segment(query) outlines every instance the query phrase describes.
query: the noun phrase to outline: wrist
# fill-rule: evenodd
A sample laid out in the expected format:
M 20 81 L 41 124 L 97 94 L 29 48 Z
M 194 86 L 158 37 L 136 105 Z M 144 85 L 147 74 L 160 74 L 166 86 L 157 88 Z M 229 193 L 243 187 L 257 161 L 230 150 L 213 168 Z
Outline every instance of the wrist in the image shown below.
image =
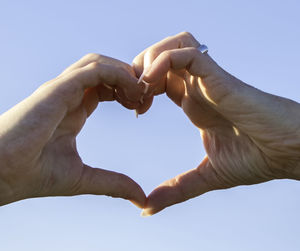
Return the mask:
M 12 160 L 2 155 L 1 157 L 0 155 L 0 206 L 1 206 L 26 198 L 26 191 L 25 187 L 22 187 L 23 181 L 18 184 L 17 179 L 18 181 L 18 176 L 16 172 L 15 168 L 12 168 L 11 165 Z
M 8 174 L 7 171 L 7 167 L 6 162 L 7 162 L 4 158 L 0 158 L 0 206 L 7 204 L 13 201 L 14 201 L 15 194 L 14 196 L 14 190 L 9 182 Z
M 17 188 L 8 183 L 5 179 L 0 178 L 0 206 L 2 206 L 8 204 L 24 199 L 29 198 L 26 194 L 25 189 L 21 187 Z M 1 169 L 1 165 L 0 167 Z

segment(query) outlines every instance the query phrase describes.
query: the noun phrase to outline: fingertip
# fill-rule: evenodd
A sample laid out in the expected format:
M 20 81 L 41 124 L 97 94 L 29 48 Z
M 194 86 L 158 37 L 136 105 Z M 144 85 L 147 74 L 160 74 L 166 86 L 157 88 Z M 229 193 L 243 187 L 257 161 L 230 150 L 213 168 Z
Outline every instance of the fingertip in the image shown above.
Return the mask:
M 140 185 L 138 184 L 133 180 L 129 177 L 125 175 L 126 179 L 127 179 L 126 184 L 127 182 L 127 188 L 126 186 L 127 191 L 125 190 L 122 192 L 120 197 L 126 200 L 128 200 L 137 207 L 141 209 L 142 209 L 145 207 L 147 198 L 146 195 Z
M 162 185 L 160 185 L 149 194 L 147 198 L 145 206 L 141 214 L 141 216 L 150 216 L 155 214 L 161 211 L 167 207 L 177 203 L 178 202 L 174 202 L 174 198 L 176 198 L 172 192 L 172 188 Z
M 153 194 L 153 190 L 146 199 L 146 201 L 144 207 L 143 207 L 141 212 L 140 215 L 142 217 L 148 217 L 153 215 L 157 213 L 162 210 L 163 210 L 163 208 L 161 209 L 157 209 L 153 203 L 151 201 L 151 194 Z
M 126 92 L 119 88 L 116 88 L 115 92 L 114 93 L 114 99 L 118 102 L 123 106 L 126 108 L 131 110 L 134 109 L 139 106 L 139 101 L 131 101 L 131 99 L 129 99 L 128 94 L 124 93 Z
M 140 209 L 143 209 L 144 205 L 145 202 L 138 201 L 132 200 L 130 200 L 130 202 Z
M 145 98 L 143 104 L 139 106 L 136 110 L 137 114 L 140 115 L 146 113 L 150 108 L 153 102 L 153 96 L 152 96 L 148 98 Z
M 141 212 L 140 216 L 143 217 L 148 217 L 153 215 L 153 212 L 152 214 L 151 209 L 143 209 Z
M 137 184 L 137 185 L 139 188 L 135 195 L 134 195 L 132 199 L 129 199 L 131 202 L 132 203 L 137 207 L 141 209 L 143 209 L 145 206 L 147 197 L 146 196 L 144 192 L 141 187 Z

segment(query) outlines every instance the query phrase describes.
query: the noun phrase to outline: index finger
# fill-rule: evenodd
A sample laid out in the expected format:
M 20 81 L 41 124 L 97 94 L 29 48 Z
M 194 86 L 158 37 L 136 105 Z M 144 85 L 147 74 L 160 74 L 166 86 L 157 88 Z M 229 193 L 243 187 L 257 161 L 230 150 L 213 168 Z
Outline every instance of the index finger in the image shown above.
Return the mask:
M 194 47 L 196 48 L 200 46 L 200 43 L 195 39 L 191 33 L 187 32 L 182 32 L 174 36 L 168 37 L 144 50 L 144 51 L 134 58 L 133 63 L 133 67 L 137 76 L 139 77 L 142 73 L 144 69 L 144 68 L 149 67 L 156 57 L 166 50 L 189 47 Z
M 145 87 L 141 84 L 137 85 L 137 78 L 125 69 L 115 65 L 97 62 L 93 62 L 81 68 L 77 69 L 57 80 L 57 87 L 67 88 L 69 93 L 72 94 L 71 90 L 79 88 L 83 90 L 90 88 L 95 87 L 101 84 L 114 88 L 119 88 L 123 90 L 127 98 L 131 101 L 139 101 L 143 93 Z

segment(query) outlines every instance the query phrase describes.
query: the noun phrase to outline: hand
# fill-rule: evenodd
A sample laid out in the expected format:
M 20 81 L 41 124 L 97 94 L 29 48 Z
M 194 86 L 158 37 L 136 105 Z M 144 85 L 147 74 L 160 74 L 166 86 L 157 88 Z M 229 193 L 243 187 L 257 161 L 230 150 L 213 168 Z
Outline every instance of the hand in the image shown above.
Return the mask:
M 117 100 L 128 108 L 133 109 L 140 105 L 139 101 L 143 94 L 145 85 L 138 85 L 134 72 L 130 66 L 117 60 L 95 54 L 89 54 L 68 68 L 58 77 L 44 84 L 29 97 L 4 114 L 0 116 L 0 205 L 27 198 L 49 196 L 69 196 L 81 194 L 89 194 L 108 195 L 114 197 L 119 197 L 130 200 L 138 206 L 143 207 L 146 197 L 140 186 L 128 177 L 122 174 L 90 167 L 83 163 L 76 149 L 76 136 L 80 131 L 89 115 L 96 109 L 98 102 L 105 101 Z
M 171 205 L 184 201 L 212 190 L 228 188 L 240 185 L 247 185 L 284 178 L 300 179 L 300 105 L 293 101 L 280 97 L 265 93 L 242 82 L 226 72 L 216 64 L 208 54 L 203 54 L 195 48 L 200 45 L 190 33 L 183 33 L 168 38 L 148 48 L 134 59 L 134 67 L 138 77 L 144 71 L 144 80 L 151 84 L 149 91 L 153 96 L 165 92 L 176 104 L 180 106 L 196 127 L 200 129 L 207 155 L 198 167 L 165 182 L 156 188 L 148 197 L 145 209 L 143 213 L 145 216 L 154 214 Z

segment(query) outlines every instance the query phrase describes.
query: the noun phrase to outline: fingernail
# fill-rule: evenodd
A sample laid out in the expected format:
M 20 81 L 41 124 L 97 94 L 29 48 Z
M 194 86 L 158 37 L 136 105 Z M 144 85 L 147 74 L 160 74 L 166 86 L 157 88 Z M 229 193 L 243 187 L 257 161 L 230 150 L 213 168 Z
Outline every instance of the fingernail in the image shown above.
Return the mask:
M 111 90 L 114 89 L 112 87 L 104 83 L 102 84 L 107 88 Z
M 143 209 L 140 215 L 142 217 L 148 217 L 153 215 L 150 213 L 150 209 Z
M 139 115 L 137 110 L 135 108 L 135 114 L 136 118 L 138 118 L 138 114 Z
M 144 96 L 141 96 L 140 100 L 139 100 L 142 105 L 144 102 Z
M 142 81 L 144 77 L 149 71 L 151 67 L 152 66 L 148 66 L 144 68 L 143 72 L 138 80 L 137 84 L 138 83 L 139 85 Z
M 146 94 L 148 92 L 150 84 L 144 81 L 143 81 L 145 85 L 144 94 Z

